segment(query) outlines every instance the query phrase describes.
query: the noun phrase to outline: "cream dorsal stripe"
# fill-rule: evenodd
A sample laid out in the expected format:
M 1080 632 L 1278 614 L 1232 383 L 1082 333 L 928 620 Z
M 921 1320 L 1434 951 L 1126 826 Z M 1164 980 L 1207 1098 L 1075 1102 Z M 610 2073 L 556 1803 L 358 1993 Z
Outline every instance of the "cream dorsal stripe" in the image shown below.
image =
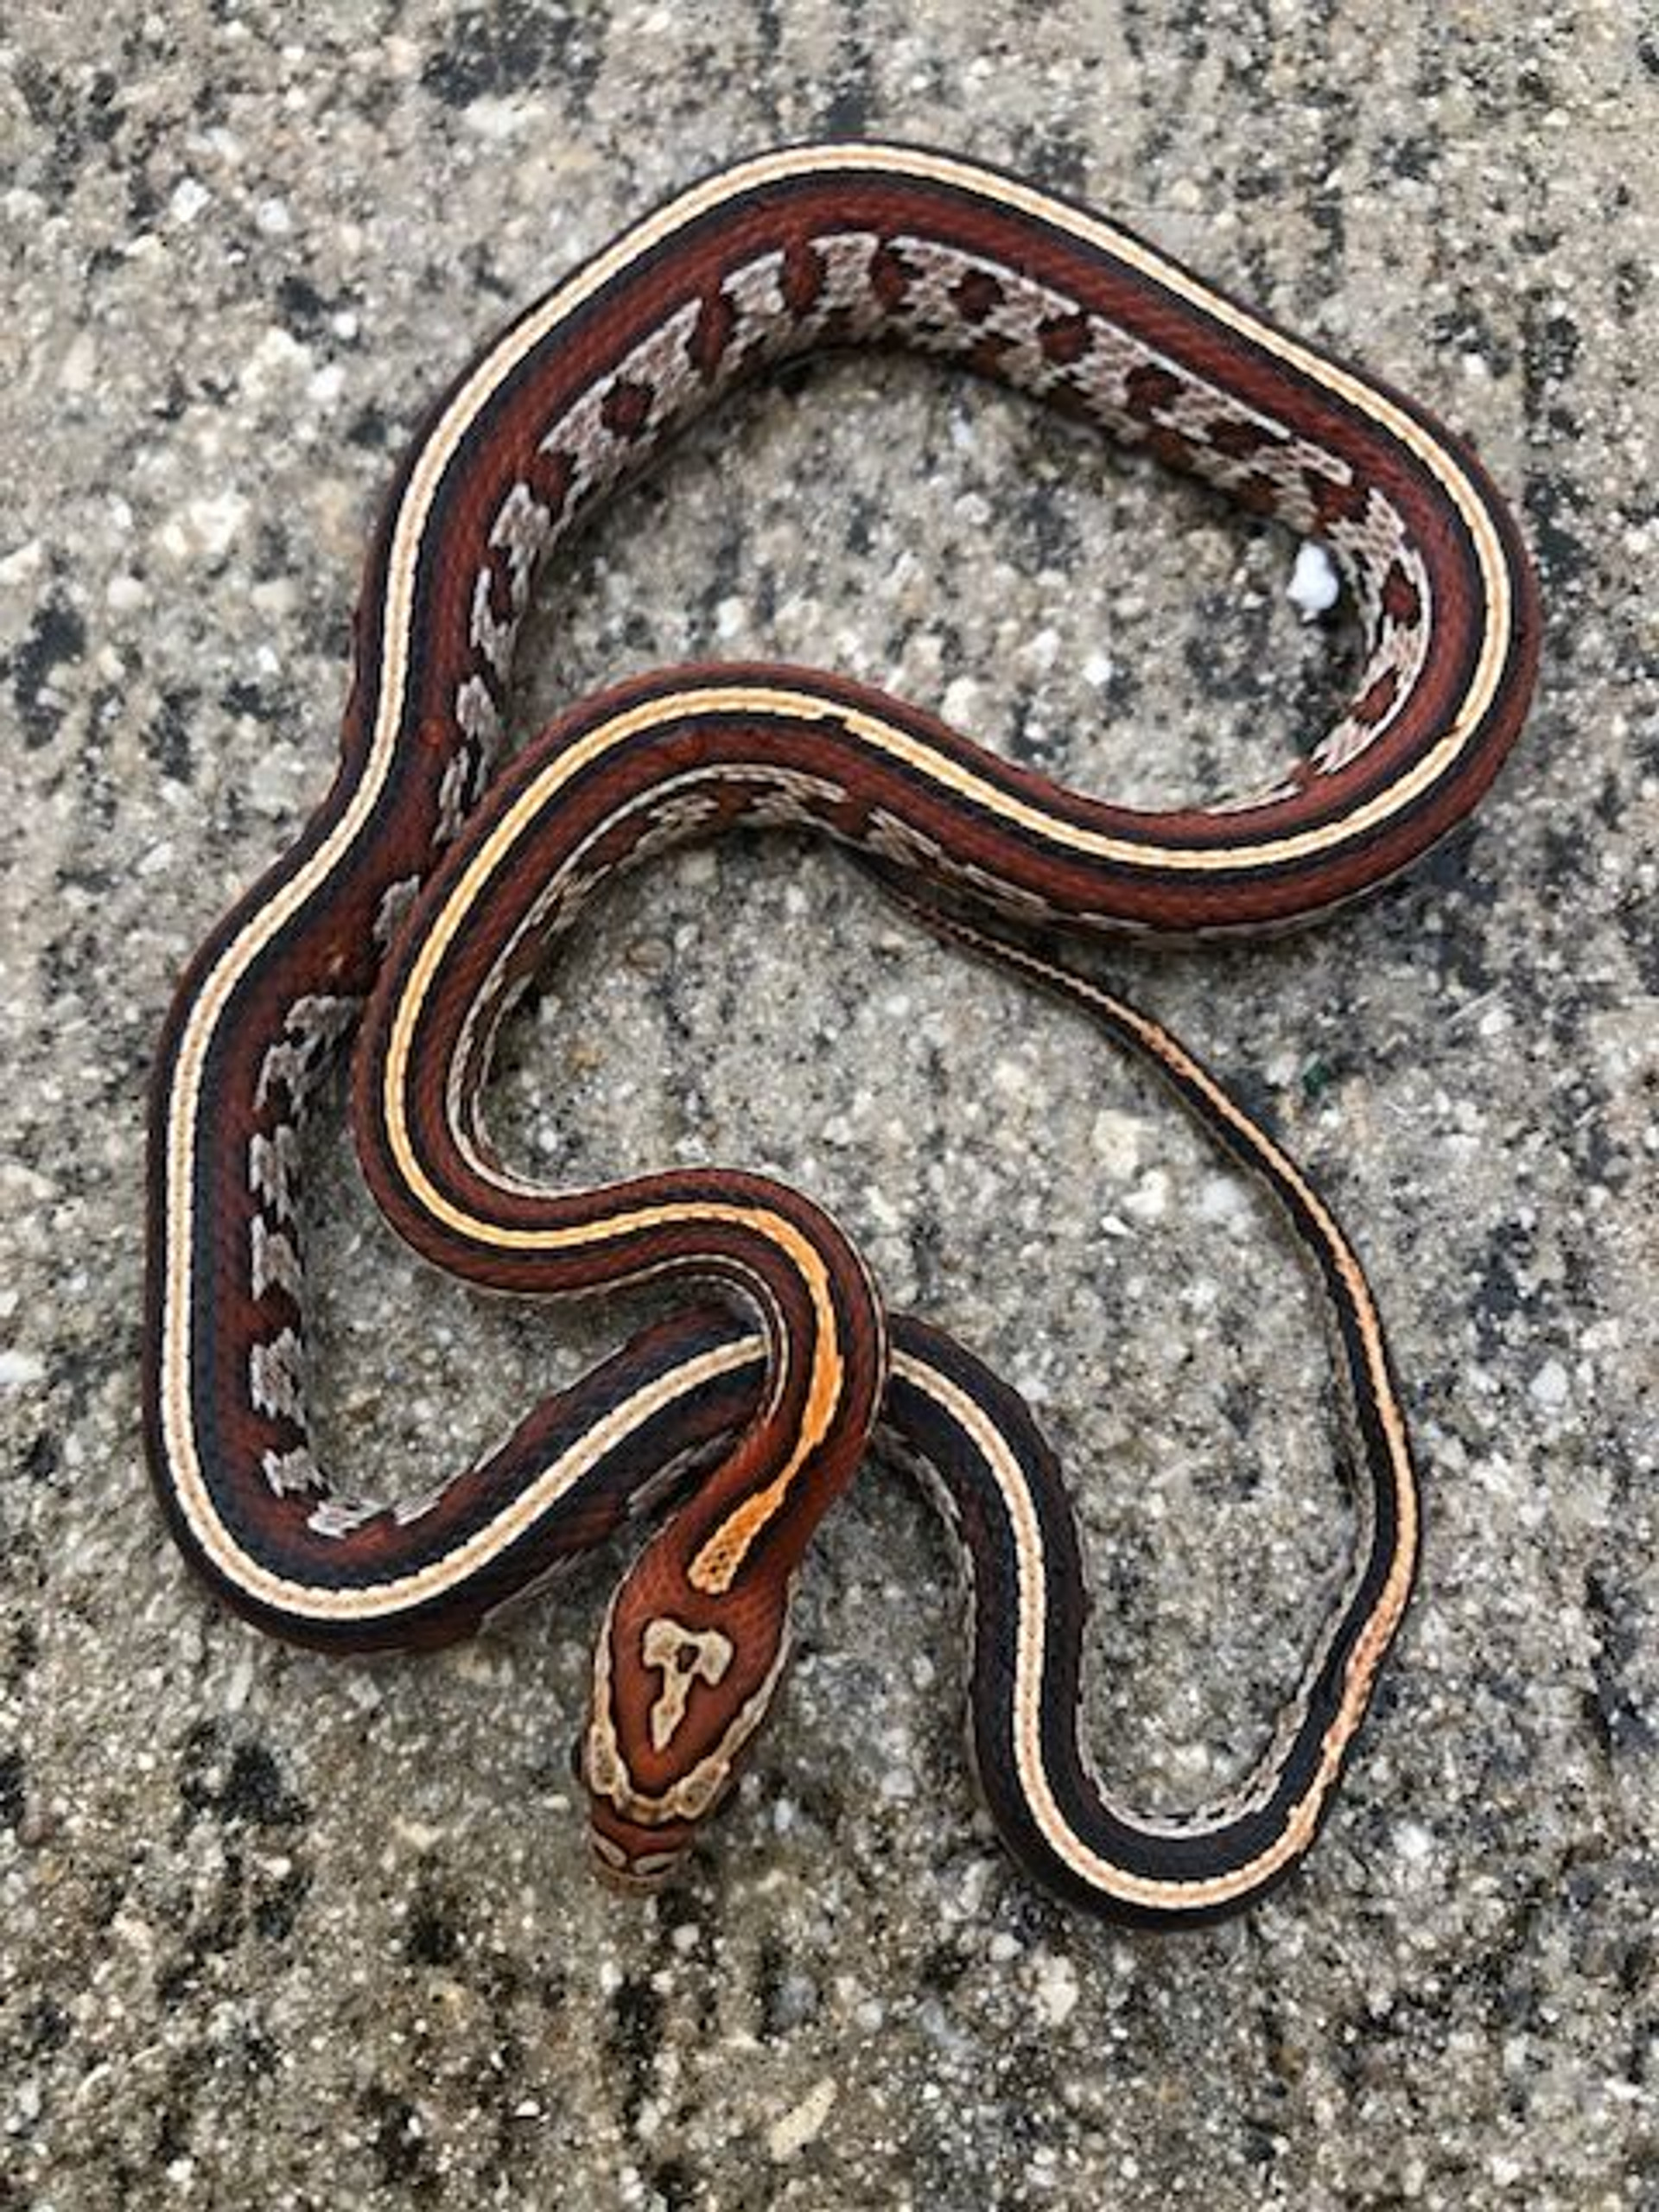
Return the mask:
M 599 1864 L 625 1885 L 660 1879 L 739 1772 L 784 1675 L 791 1586 L 819 1517 L 853 1476 L 879 1414 L 935 1469 L 976 1542 L 976 1744 L 996 1817 L 1034 1872 L 1079 1904 L 1151 1920 L 1203 1916 L 1253 1897 L 1299 1859 L 1325 1810 L 1409 1587 L 1416 1522 L 1404 1422 L 1366 1280 L 1332 1216 L 1282 1151 L 1158 1024 L 1001 937 L 995 917 L 1157 936 L 1246 931 L 1307 920 L 1392 876 L 1461 821 L 1490 783 L 1525 715 L 1539 627 L 1533 577 L 1511 520 L 1478 462 L 1421 408 L 1252 314 L 1108 220 L 975 162 L 902 147 L 827 145 L 760 156 L 681 193 L 531 307 L 457 378 L 400 467 L 368 564 L 340 777 L 310 826 L 201 947 L 168 1016 L 154 1084 L 145 1400 L 150 1461 L 169 1527 L 216 1590 L 268 1630 L 340 1649 L 463 1635 L 661 1494 L 679 1503 L 624 1578 L 605 1625 L 583 1756 Z M 726 1168 L 655 1170 L 594 1190 L 548 1192 L 494 1158 L 475 1105 L 496 1029 L 521 980 L 616 874 L 688 837 L 784 823 L 847 842 L 910 897 L 950 893 L 963 918 L 936 924 L 1071 1000 L 1160 1071 L 1214 1139 L 1268 1186 L 1321 1274 L 1369 1479 L 1357 1564 L 1262 1762 L 1229 1807 L 1181 1821 L 1126 1812 L 1092 1782 L 1071 1730 L 1077 1567 L 1053 1471 L 1019 1402 L 938 1334 L 906 1323 L 892 1380 L 881 1301 L 856 1249 L 823 1209 L 780 1182 Z M 912 707 L 829 674 L 753 666 L 660 672 L 578 707 L 493 784 L 518 631 L 540 565 L 596 503 L 744 375 L 826 345 L 906 345 L 1022 388 L 1330 549 L 1364 632 L 1363 665 L 1350 706 L 1263 794 L 1222 807 L 1138 813 L 1020 771 Z M 671 1319 L 523 1419 L 498 1447 L 395 1510 L 332 1482 L 312 1448 L 304 1392 L 303 1120 L 365 1004 L 352 1110 L 371 1185 L 402 1235 L 486 1287 L 566 1294 L 690 1275 L 721 1282 L 760 1336 Z

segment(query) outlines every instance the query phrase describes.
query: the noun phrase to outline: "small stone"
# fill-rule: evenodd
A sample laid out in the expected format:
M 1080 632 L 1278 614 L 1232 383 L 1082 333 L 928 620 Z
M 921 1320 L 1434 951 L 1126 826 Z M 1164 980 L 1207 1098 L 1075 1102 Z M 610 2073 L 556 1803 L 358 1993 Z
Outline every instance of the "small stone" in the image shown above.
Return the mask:
M 96 375 L 98 357 L 96 342 L 91 332 L 82 331 L 76 335 L 66 351 L 59 372 L 60 386 L 66 393 L 81 394 L 92 388 Z
M 1064 2025 L 1078 2003 L 1081 1992 L 1075 1967 L 1068 1956 L 1044 1952 L 1035 1961 L 1031 1988 L 1033 2005 L 1046 2024 L 1056 2028 Z
M 965 728 L 973 723 L 978 713 L 980 695 L 978 685 L 970 677 L 957 677 L 946 689 L 942 703 L 943 718 L 955 728 Z
M 169 211 L 174 219 L 182 225 L 191 225 L 211 202 L 213 195 L 207 187 L 193 176 L 185 176 L 176 186 L 169 201 Z
M 1123 1201 L 1123 1210 L 1138 1221 L 1148 1223 L 1164 1218 L 1168 1211 L 1170 1187 L 1168 1174 L 1162 1168 L 1154 1168 L 1147 1173 Z
M 1307 541 L 1299 548 L 1286 594 L 1297 608 L 1304 622 L 1313 622 L 1336 605 L 1340 591 L 1340 581 L 1328 551 L 1319 543 Z
M 1142 1123 L 1133 1115 L 1112 1109 L 1103 1109 L 1096 1114 L 1090 1129 L 1090 1148 L 1095 1158 L 1115 1177 L 1127 1181 L 1139 1166 L 1144 1131 Z
M 831 2078 L 824 2077 L 794 2107 L 768 2129 L 766 2139 L 768 2152 L 774 2162 L 782 2163 L 793 2158 L 818 2136 L 838 2096 L 838 2087 Z
M 33 537 L 0 559 L 0 588 L 9 591 L 19 588 L 32 582 L 40 574 L 45 564 L 45 550 L 41 540 Z
M 228 491 L 221 494 L 200 496 L 169 518 L 159 534 L 163 550 L 175 560 L 184 563 L 199 557 L 215 562 L 226 556 L 245 529 L 250 504 L 244 495 Z
M 1564 1406 L 1570 1395 L 1570 1377 L 1565 1366 L 1559 1359 L 1551 1358 L 1543 1364 L 1533 1377 L 1529 1386 L 1529 1395 L 1537 1404 L 1554 1409 Z

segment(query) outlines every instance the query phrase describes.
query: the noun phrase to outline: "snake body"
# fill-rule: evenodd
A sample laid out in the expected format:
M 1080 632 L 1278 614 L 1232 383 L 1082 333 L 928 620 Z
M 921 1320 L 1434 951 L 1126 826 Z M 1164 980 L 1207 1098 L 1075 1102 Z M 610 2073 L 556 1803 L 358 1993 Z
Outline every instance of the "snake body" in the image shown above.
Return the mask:
M 336 1649 L 432 1643 L 464 1634 L 669 1490 L 677 1502 L 620 1586 L 601 1634 L 582 1760 L 600 1866 L 624 1885 L 659 1880 L 729 1788 L 781 1679 L 792 1580 L 820 1516 L 854 1475 L 876 1425 L 934 1474 L 973 1580 L 975 1757 L 993 1813 L 1021 1859 L 1074 1903 L 1134 1920 L 1202 1919 L 1251 1898 L 1298 1860 L 1323 1815 L 1409 1591 L 1418 1524 L 1409 1446 L 1374 1302 L 1347 1238 L 1302 1174 L 1221 1085 L 1154 1021 L 1008 935 L 1006 922 L 1185 937 L 1300 924 L 1395 875 L 1464 817 L 1494 776 L 1526 713 L 1539 628 L 1532 575 L 1512 521 L 1478 464 L 1425 410 L 1250 314 L 1116 225 L 980 164 L 907 148 L 817 145 L 757 156 L 683 192 L 563 281 L 484 349 L 432 410 L 398 470 L 367 558 L 339 774 L 315 817 L 197 952 L 168 1017 L 153 1087 L 146 1395 L 149 1461 L 169 1526 L 187 1555 L 230 1604 L 274 1633 Z M 1155 1066 L 1215 1139 L 1272 1191 L 1325 1285 L 1369 1498 L 1351 1573 L 1262 1763 L 1226 1803 L 1178 1821 L 1128 1812 L 1096 1783 L 1077 1738 L 1081 1578 L 1065 1490 L 1020 1402 L 962 1349 L 914 1319 L 888 1319 L 857 1249 L 821 1209 L 774 1179 L 705 1166 L 559 1192 L 525 1181 L 497 1157 L 476 1104 L 498 1027 L 517 989 L 585 902 L 618 874 L 677 842 L 769 823 L 810 824 L 850 846 L 953 935 L 1070 998 Z M 1365 663 L 1347 711 L 1266 793 L 1228 806 L 1144 812 L 1087 797 L 999 759 L 918 709 L 830 674 L 752 664 L 660 671 L 578 705 L 493 780 L 514 641 L 539 562 L 608 493 L 741 378 L 817 348 L 889 342 L 957 360 L 1145 449 L 1330 549 L 1363 625 Z M 532 1412 L 505 1443 L 416 1503 L 391 1508 L 338 1492 L 312 1454 L 304 1407 L 299 1129 L 320 1077 L 354 1031 L 353 1122 L 368 1180 L 395 1227 L 426 1256 L 493 1289 L 563 1294 L 677 1274 L 722 1286 L 736 1308 L 689 1307 Z

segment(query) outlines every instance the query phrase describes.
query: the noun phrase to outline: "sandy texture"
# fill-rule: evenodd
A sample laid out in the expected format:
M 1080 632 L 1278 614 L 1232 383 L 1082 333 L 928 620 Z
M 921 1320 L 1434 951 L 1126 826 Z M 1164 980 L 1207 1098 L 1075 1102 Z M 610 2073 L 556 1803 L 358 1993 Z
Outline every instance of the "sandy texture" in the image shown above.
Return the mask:
M 0 2207 L 1528 2207 L 1529 2212 L 1637 2212 L 1657 2205 L 1659 1569 L 1655 1564 L 1659 35 L 1620 0 L 1508 7 L 766 0 L 752 8 L 505 1 L 287 10 L 22 1 L 0 25 L 0 715 L 17 782 L 1 832 Z M 1536 546 L 1548 598 L 1541 701 L 1475 830 L 1406 886 L 1330 927 L 1227 957 L 1115 955 L 1109 970 L 1242 1082 L 1339 1204 L 1373 1262 L 1428 1466 L 1429 1551 L 1417 1605 L 1344 1800 L 1304 1877 L 1242 1923 L 1180 1942 L 1096 1927 L 1033 1892 L 977 1813 L 959 1745 L 959 1619 L 942 1536 L 914 1494 L 873 1476 L 833 1518 L 807 1577 L 785 1708 L 685 1887 L 642 1909 L 591 1885 L 564 1757 L 612 1562 L 486 1642 L 442 1659 L 334 1666 L 280 1650 L 226 1617 L 186 1579 L 142 1473 L 136 1371 L 145 1068 L 170 982 L 209 923 L 291 835 L 327 782 L 346 678 L 346 620 L 368 518 L 421 405 L 474 342 L 631 214 L 734 152 L 823 131 L 888 133 L 988 153 L 1122 215 L 1281 317 L 1362 356 L 1477 438 Z M 574 1174 L 722 1157 L 774 1166 L 832 1205 L 862 1240 L 893 1300 L 959 1331 L 1037 1404 L 1074 1469 L 1096 1590 L 1090 1717 L 1103 1767 L 1123 1789 L 1177 1803 L 1237 1770 L 1292 1674 L 1344 1538 L 1318 1314 L 1283 1240 L 1167 1106 L 1076 1022 L 946 956 L 880 908 L 829 854 L 787 840 L 670 862 L 587 925 L 507 1044 L 497 1117 L 516 1156 Z M 1097 789 L 1147 799 L 1243 785 L 1306 734 L 1340 687 L 1336 644 L 1285 601 L 1294 548 L 1030 410 L 912 362 L 816 369 L 725 409 L 547 578 L 519 723 L 620 672 L 689 653 L 832 662 L 940 708 L 987 741 Z M 484 1308 L 394 1251 L 359 1195 L 335 1127 L 321 1147 L 317 1393 L 332 1462 L 356 1481 L 412 1489 L 618 1336 L 615 1312 L 552 1317 Z

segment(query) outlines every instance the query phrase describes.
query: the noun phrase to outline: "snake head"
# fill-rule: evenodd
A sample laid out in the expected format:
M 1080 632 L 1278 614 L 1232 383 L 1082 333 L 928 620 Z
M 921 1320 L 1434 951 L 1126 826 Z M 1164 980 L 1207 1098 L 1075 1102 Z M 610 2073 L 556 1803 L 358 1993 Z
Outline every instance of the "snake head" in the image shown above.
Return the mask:
M 597 1872 L 613 1886 L 634 1893 L 655 1889 L 672 1872 L 704 1821 L 726 1798 L 752 1741 L 766 1718 L 783 1672 L 788 1645 L 788 1592 L 757 1587 L 709 1595 L 695 1591 L 678 1571 L 662 1572 L 669 1561 L 659 1540 L 642 1557 L 613 1597 L 596 1649 L 591 1716 L 580 1748 L 579 1772 L 590 1800 L 590 1836 Z

